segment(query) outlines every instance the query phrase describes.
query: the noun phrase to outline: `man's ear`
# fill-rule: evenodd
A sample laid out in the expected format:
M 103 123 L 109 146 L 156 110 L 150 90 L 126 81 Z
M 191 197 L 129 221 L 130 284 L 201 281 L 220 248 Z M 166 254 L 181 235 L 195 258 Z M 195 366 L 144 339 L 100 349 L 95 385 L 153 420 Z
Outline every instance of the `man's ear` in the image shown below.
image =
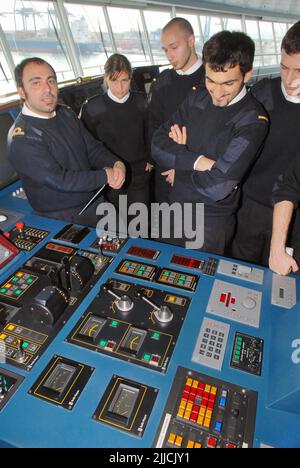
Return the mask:
M 24 87 L 17 87 L 17 89 L 18 93 L 23 100 L 26 100 L 26 97 L 25 92 L 23 88 Z
M 247 72 L 244 77 L 244 83 L 247 83 L 250 79 L 253 73 L 253 68 Z
M 188 40 L 189 44 L 189 45 L 191 48 L 195 47 L 195 37 L 193 33 L 192 36 L 191 34 Z

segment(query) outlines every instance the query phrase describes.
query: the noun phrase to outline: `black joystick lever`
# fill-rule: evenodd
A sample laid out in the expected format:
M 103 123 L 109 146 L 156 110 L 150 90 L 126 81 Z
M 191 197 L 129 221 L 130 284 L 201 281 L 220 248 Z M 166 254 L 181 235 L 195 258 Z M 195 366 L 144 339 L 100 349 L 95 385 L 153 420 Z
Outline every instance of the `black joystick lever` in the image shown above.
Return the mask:
M 144 295 L 142 291 L 137 291 L 137 296 L 145 302 L 155 309 L 154 315 L 157 320 L 162 323 L 168 323 L 172 321 L 173 319 L 173 314 L 171 310 L 168 306 L 164 305 L 158 306 Z

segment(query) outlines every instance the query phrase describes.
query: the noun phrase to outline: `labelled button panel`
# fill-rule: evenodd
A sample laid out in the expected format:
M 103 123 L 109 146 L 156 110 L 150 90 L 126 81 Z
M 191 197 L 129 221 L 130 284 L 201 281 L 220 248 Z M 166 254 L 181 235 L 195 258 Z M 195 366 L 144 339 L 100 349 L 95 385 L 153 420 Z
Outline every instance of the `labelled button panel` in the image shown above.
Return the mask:
M 247 335 L 237 332 L 235 337 L 231 360 L 231 366 L 240 370 L 256 375 L 260 376 L 261 374 L 263 358 L 263 348 L 264 342 L 262 339 L 252 336 Z
M 209 313 L 237 322 L 257 328 L 259 327 L 261 309 L 262 293 L 258 291 L 242 287 L 229 283 L 218 280 L 215 280 L 213 287 L 211 291 L 210 297 L 206 311 Z
M 129 260 L 124 260 L 119 266 L 116 271 L 116 273 L 118 273 L 140 279 L 151 281 L 153 280 L 155 275 L 157 271 L 157 267 L 148 264 L 144 264 L 136 262 Z
M 217 273 L 239 279 L 257 284 L 262 285 L 264 280 L 264 270 L 262 269 L 253 267 L 249 265 L 245 265 L 225 260 L 220 260 L 218 268 Z
M 160 423 L 154 442 L 154 447 L 161 448 L 230 448 L 253 447 L 257 399 L 257 393 L 253 391 L 185 368 L 179 367 L 176 374 Z
M 193 354 L 192 360 L 197 363 L 220 371 L 222 367 L 228 338 L 230 327 L 229 325 L 218 321 L 207 318 L 204 318 Z
M 174 270 L 166 269 L 160 269 L 158 277 L 157 282 L 165 285 L 178 288 L 187 290 L 193 292 L 195 291 L 198 283 L 199 278 L 197 276 Z

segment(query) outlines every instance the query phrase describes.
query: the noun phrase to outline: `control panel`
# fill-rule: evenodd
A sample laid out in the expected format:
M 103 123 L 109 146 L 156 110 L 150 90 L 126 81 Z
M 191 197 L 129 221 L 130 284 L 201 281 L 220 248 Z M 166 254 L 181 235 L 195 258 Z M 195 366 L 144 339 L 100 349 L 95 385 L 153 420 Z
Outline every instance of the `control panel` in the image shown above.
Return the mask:
M 11 238 L 33 242 L 34 249 L 15 250 L 12 255 L 4 252 L 10 240 L 4 237 L 0 275 L 0 446 L 68 447 L 163 448 L 170 450 L 197 448 L 295 447 L 300 446 L 299 365 L 300 318 L 297 312 L 297 295 L 300 283 L 297 277 L 276 277 L 264 268 L 148 240 L 120 237 L 114 233 L 98 233 L 91 228 L 42 218 L 24 213 L 22 232 L 13 222 L 10 227 Z M 14 198 L 16 211 L 27 202 Z M 4 200 L 7 207 L 12 196 Z
M 15 226 L 10 232 L 6 233 L 7 238 L 19 249 L 27 251 L 31 251 L 33 249 L 44 239 L 49 235 L 49 231 L 46 231 L 29 226 L 26 226 L 24 222 L 18 222 Z
M 154 444 L 157 448 L 245 448 L 252 447 L 254 430 L 257 399 L 257 393 L 251 390 L 239 387 L 231 384 L 185 368 L 179 367 L 174 380 L 168 401 L 164 410 Z

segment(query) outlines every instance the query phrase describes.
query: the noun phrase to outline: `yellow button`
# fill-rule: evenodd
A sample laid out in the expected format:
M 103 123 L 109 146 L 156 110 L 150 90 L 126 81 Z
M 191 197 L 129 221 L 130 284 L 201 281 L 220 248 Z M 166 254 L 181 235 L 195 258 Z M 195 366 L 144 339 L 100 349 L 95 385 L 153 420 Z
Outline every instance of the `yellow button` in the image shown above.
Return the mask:
M 177 416 L 183 418 L 184 417 L 185 409 L 179 409 Z
M 172 444 L 176 443 L 175 442 L 176 435 L 174 433 L 170 433 L 168 441 L 168 443 Z
M 216 395 L 217 393 L 217 388 L 216 387 L 212 387 L 211 389 L 211 393 L 212 395 Z
M 14 325 L 10 325 L 6 328 L 10 331 L 12 331 L 16 328 L 15 327 Z
M 187 379 L 186 385 L 188 386 L 192 386 L 193 380 L 189 378 L 190 379 Z
M 184 419 L 189 420 L 191 415 L 191 411 L 186 411 L 184 415 Z
M 200 416 L 204 416 L 206 411 L 206 408 L 202 407 L 201 406 L 199 414 Z
M 23 277 L 24 273 L 20 272 L 16 274 L 16 277 L 21 278 Z
M 206 392 L 210 393 L 211 389 L 211 386 L 210 385 L 206 385 L 205 388 L 205 392 Z
M 180 409 L 185 409 L 187 404 L 187 402 L 186 401 L 182 399 L 180 405 Z
M 206 418 L 204 422 L 204 427 L 209 428 L 210 427 L 211 419 Z
M 193 382 L 193 386 L 192 384 L 193 388 L 198 388 L 198 384 L 199 382 L 195 380 Z
M 203 416 L 199 416 L 197 421 L 197 425 L 198 424 L 202 426 L 203 425 L 204 417 Z
M 5 340 L 7 336 L 6 334 L 1 334 L 0 336 L 0 340 Z
M 187 444 L 187 448 L 190 448 L 188 449 L 193 448 L 194 448 L 194 441 L 190 440 L 189 440 Z
M 183 438 L 182 436 L 177 436 L 176 438 L 175 445 L 179 447 L 180 447 L 182 446 Z
M 203 446 L 201 444 L 196 442 L 194 446 L 194 448 L 200 448 Z
M 10 289 L 12 286 L 12 284 L 8 283 L 4 286 L 6 289 Z
M 193 407 L 193 403 L 188 403 L 187 405 L 187 409 L 186 407 L 187 411 L 190 411 L 191 412 Z
M 175 297 L 173 296 L 168 296 L 168 301 L 172 303 L 175 302 Z
M 208 418 L 210 418 L 211 420 L 212 415 L 212 411 L 211 410 L 207 410 L 205 417 Z

